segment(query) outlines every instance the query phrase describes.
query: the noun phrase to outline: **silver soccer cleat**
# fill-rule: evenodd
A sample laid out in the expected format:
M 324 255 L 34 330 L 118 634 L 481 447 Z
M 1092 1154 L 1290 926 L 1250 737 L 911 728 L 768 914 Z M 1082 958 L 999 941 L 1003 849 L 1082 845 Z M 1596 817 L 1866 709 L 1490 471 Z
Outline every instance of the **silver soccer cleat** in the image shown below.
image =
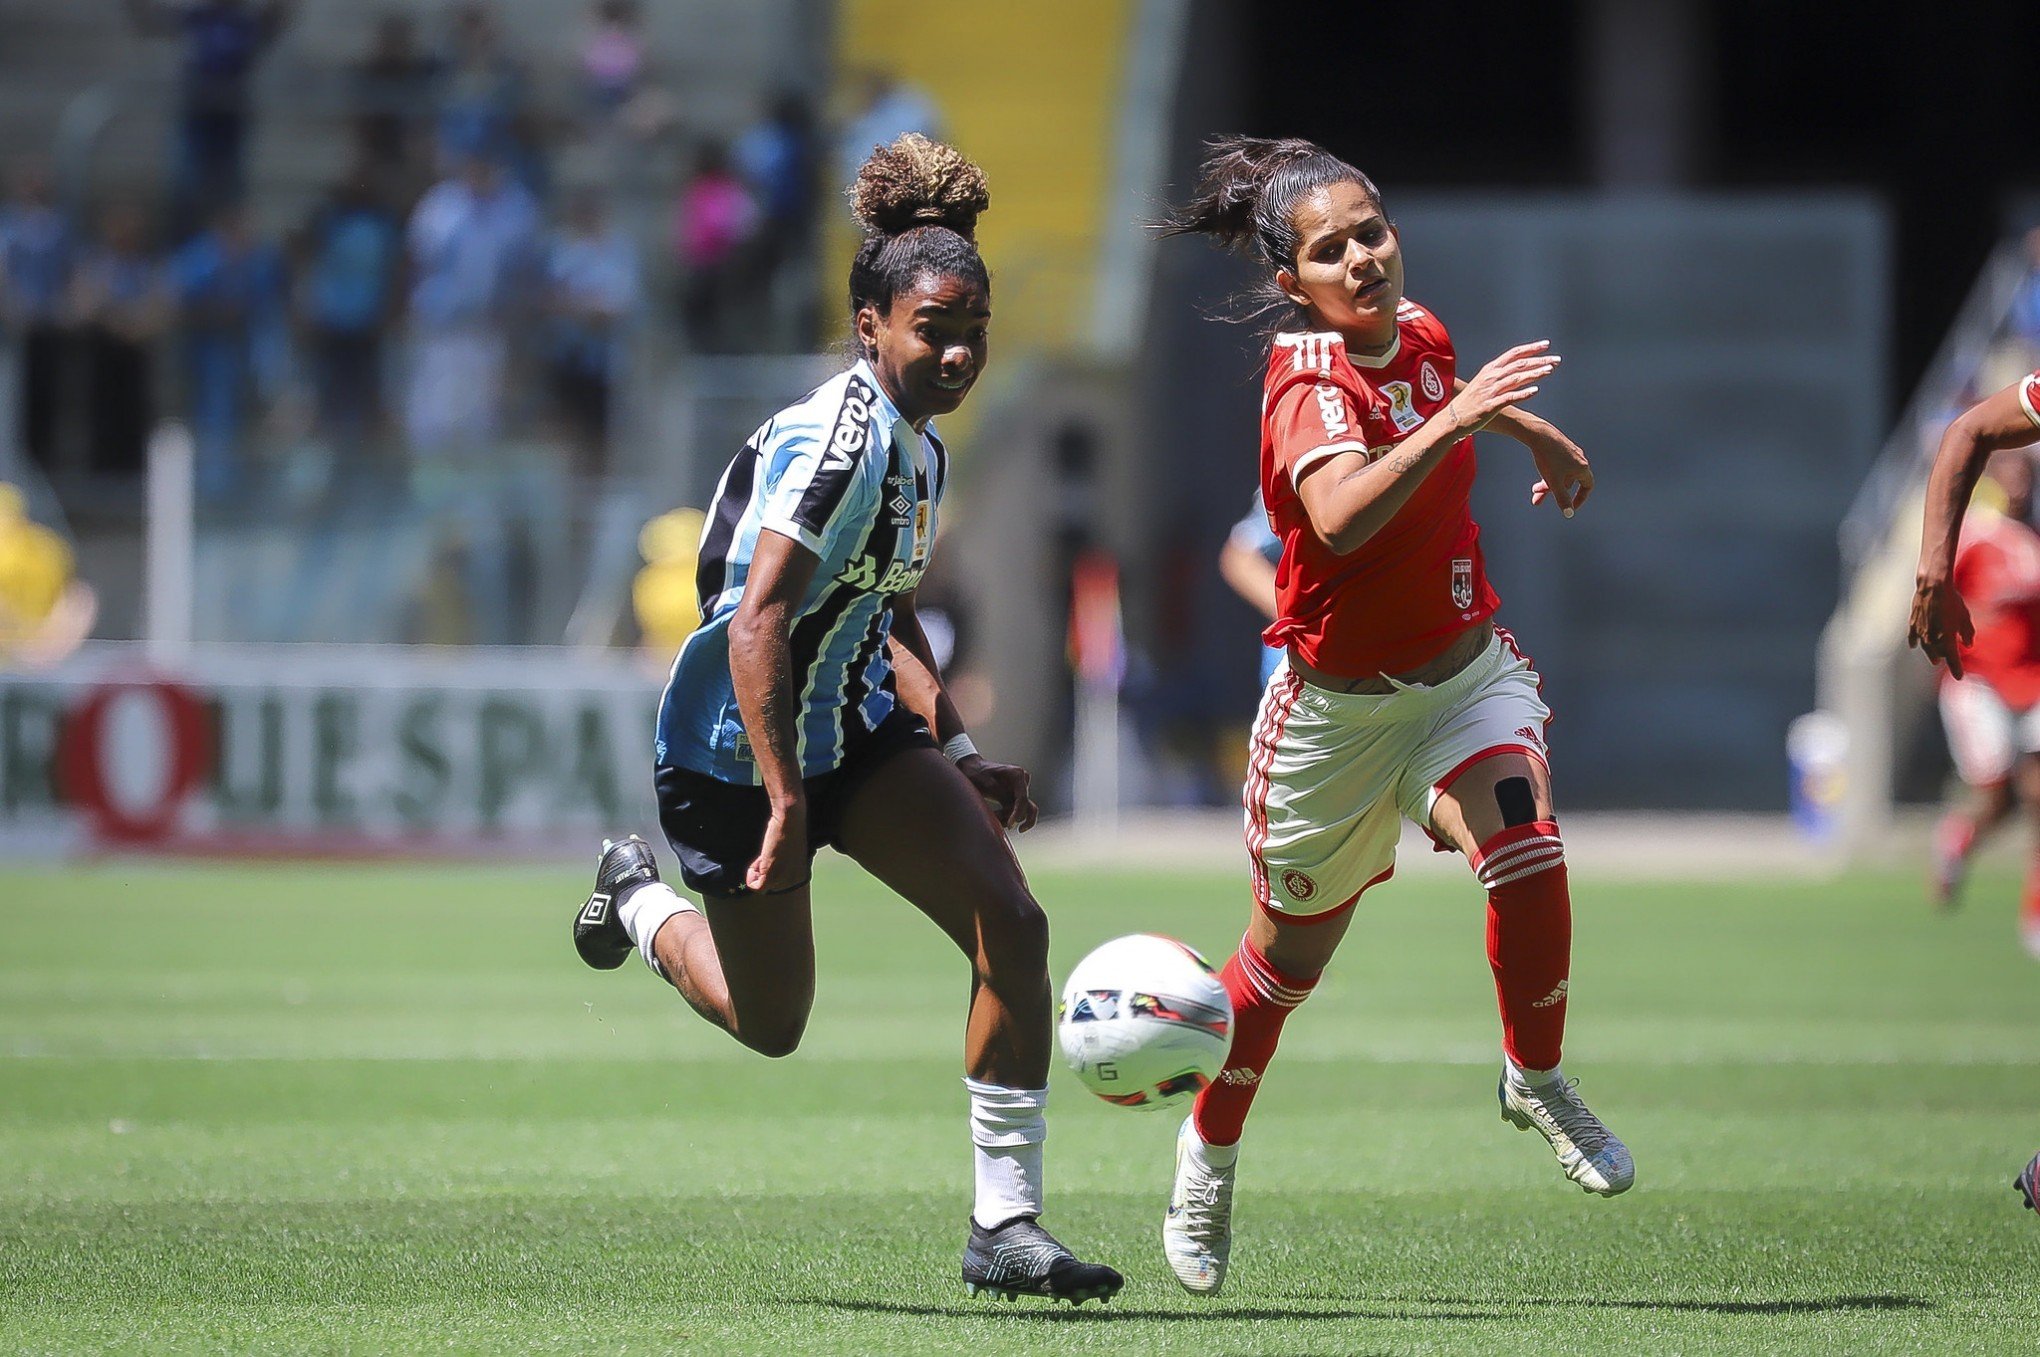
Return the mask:
M 1192 1119 L 1187 1117 L 1178 1133 L 1174 1185 L 1162 1233 L 1165 1256 L 1174 1274 L 1185 1290 L 1198 1295 L 1214 1295 L 1221 1289 L 1227 1271 L 1231 1238 L 1230 1217 L 1236 1165 L 1213 1168 L 1192 1151 L 1196 1136 Z
M 1577 1080 L 1556 1079 L 1542 1086 L 1531 1086 L 1514 1081 L 1505 1069 L 1498 1088 L 1502 1117 L 1522 1130 L 1537 1130 L 1549 1143 L 1567 1177 L 1589 1192 L 1605 1196 L 1618 1195 L 1633 1186 L 1635 1169 L 1628 1149 L 1581 1100 L 1577 1093 Z

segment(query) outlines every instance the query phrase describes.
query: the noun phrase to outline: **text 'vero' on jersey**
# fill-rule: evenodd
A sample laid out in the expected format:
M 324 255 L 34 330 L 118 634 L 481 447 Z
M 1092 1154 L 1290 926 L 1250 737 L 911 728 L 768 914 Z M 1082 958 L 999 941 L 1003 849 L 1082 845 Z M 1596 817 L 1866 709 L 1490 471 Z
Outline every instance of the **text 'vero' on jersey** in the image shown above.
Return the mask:
M 1333 332 L 1279 334 L 1273 344 L 1264 389 L 1260 482 L 1271 525 L 1284 546 L 1277 572 L 1278 616 L 1263 635 L 1268 645 L 1293 645 L 1305 663 L 1330 674 L 1355 678 L 1412 671 L 1444 650 L 1454 636 L 1493 614 L 1500 602 L 1489 585 L 1469 500 L 1477 466 L 1471 437 L 1460 439 L 1381 529 L 1350 554 L 1334 553 L 1314 531 L 1296 488 L 1304 472 L 1349 452 L 1374 461 L 1386 455 L 1447 403 L 1455 390 L 1456 356 L 1446 329 L 1431 313 L 1406 300 L 1397 308 L 1397 337 L 1382 356 L 1350 355 L 1341 336 Z
M 894 676 L 887 648 L 893 599 L 916 588 L 928 563 L 947 471 L 947 455 L 932 426 L 918 435 L 884 395 L 868 363 L 861 361 L 761 425 L 724 472 L 704 531 L 697 575 L 702 623 L 680 647 L 661 702 L 655 754 L 658 764 L 685 767 L 735 784 L 758 785 L 760 777 L 729 673 L 728 627 L 744 591 L 760 532 L 770 531 L 794 539 L 820 560 L 790 629 L 791 669 L 798 700 L 798 756 L 802 777 L 815 777 L 839 766 L 848 740 L 877 726 L 895 707 Z

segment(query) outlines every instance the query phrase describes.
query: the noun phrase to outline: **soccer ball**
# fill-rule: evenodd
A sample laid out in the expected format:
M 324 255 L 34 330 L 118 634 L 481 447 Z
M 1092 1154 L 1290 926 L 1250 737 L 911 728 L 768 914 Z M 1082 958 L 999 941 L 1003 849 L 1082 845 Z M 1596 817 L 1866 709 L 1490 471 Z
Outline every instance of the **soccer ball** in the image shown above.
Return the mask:
M 1222 1068 L 1229 1049 L 1233 1017 L 1231 1000 L 1211 967 L 1196 951 L 1173 939 L 1150 933 L 1115 938 L 1092 951 L 1071 971 L 1058 1011 L 1058 1038 L 1065 1061 L 1090 1092 L 1115 1105 L 1153 1110 L 1175 1106 L 1195 1096 Z

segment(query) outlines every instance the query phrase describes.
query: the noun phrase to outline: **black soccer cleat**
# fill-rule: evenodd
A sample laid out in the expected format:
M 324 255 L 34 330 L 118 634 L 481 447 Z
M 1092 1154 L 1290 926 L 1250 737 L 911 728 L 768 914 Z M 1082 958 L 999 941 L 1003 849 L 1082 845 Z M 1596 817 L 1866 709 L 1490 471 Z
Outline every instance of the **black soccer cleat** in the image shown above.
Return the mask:
M 2015 1178 L 2012 1184 L 2022 1197 L 2025 1207 L 2034 1210 L 2040 1210 L 2040 1155 L 2036 1155 Z
M 636 948 L 618 915 L 617 905 L 631 890 L 660 880 L 655 856 L 649 845 L 635 833 L 621 840 L 604 840 L 593 893 L 574 918 L 573 942 L 582 960 L 592 968 L 607 970 L 621 966 Z
M 1075 1307 L 1092 1298 L 1105 1303 L 1124 1286 L 1121 1274 L 1109 1266 L 1080 1261 L 1031 1217 L 1020 1217 L 993 1230 L 985 1230 L 973 1218 L 962 1264 L 962 1278 L 970 1295 L 998 1296 L 1010 1302 L 1020 1295 L 1044 1296 L 1052 1300 L 1067 1300 Z

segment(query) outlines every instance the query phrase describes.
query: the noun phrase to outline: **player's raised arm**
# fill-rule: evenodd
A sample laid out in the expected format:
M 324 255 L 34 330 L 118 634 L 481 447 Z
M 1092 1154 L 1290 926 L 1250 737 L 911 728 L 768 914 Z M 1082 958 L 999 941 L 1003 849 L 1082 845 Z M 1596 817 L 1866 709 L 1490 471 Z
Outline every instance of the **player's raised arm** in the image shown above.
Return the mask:
M 1548 352 L 1548 340 L 1512 347 L 1485 366 L 1421 427 L 1381 458 L 1369 462 L 1357 453 L 1342 454 L 1302 469 L 1296 490 L 1317 535 L 1334 552 L 1349 554 L 1373 537 L 1406 503 L 1427 474 L 1465 437 L 1483 426 L 1498 413 L 1535 395 L 1540 380 L 1555 370 L 1560 358 Z
M 2037 373 L 1990 396 L 1955 419 L 1943 435 L 1928 479 L 1920 556 L 1908 627 L 1908 645 L 1919 648 L 1929 659 L 1946 663 L 1958 679 L 1963 674 L 1956 644 L 1973 639 L 1974 629 L 1967 609 L 1953 585 L 1952 576 L 1957 544 L 1969 501 L 1986 461 L 1993 452 L 2027 446 L 2040 439 L 2040 414 L 2033 405 Z
M 1582 449 L 1553 424 L 1518 405 L 1501 410 L 1491 417 L 1486 427 L 1520 442 L 1530 451 L 1539 477 L 1530 490 L 1533 507 L 1551 497 L 1568 519 L 1587 500 L 1596 480 Z M 1457 379 L 1454 386 L 1463 390 L 1466 382 Z

